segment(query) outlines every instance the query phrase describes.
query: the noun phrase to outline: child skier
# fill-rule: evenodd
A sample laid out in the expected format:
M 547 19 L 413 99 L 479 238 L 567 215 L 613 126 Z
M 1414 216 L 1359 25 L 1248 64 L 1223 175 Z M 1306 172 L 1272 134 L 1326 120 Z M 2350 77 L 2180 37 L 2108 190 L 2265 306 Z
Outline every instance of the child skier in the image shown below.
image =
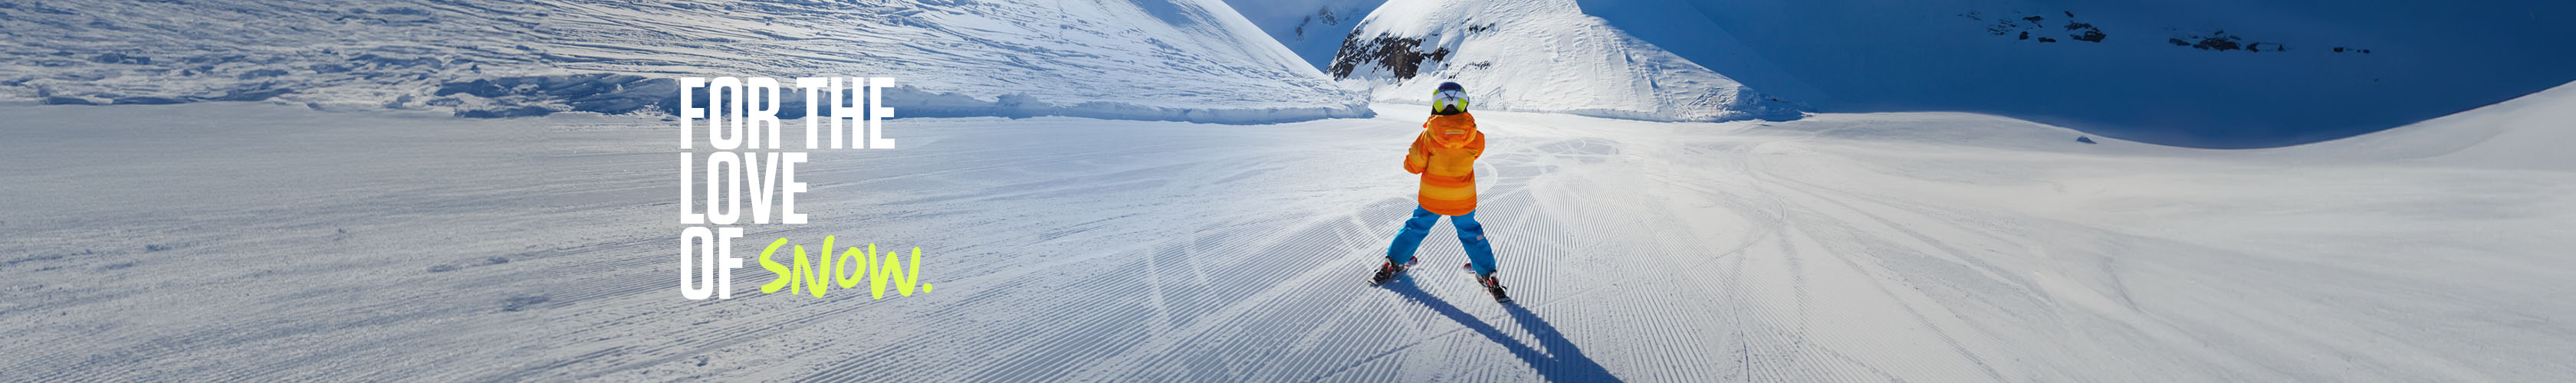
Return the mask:
M 1452 216 L 1451 221 L 1471 262 L 1467 265 L 1477 273 L 1477 281 L 1499 301 L 1509 301 L 1494 275 L 1496 271 L 1491 248 L 1475 218 L 1476 198 L 1473 163 L 1485 149 L 1485 136 L 1478 131 L 1472 115 L 1466 112 L 1468 101 L 1461 86 L 1453 82 L 1444 82 L 1435 91 L 1432 114 L 1412 144 L 1404 163 L 1405 170 L 1420 175 L 1419 204 L 1396 237 L 1387 253 L 1387 259 L 1373 277 L 1372 284 L 1380 284 L 1406 271 L 1413 264 L 1415 251 L 1441 216 Z

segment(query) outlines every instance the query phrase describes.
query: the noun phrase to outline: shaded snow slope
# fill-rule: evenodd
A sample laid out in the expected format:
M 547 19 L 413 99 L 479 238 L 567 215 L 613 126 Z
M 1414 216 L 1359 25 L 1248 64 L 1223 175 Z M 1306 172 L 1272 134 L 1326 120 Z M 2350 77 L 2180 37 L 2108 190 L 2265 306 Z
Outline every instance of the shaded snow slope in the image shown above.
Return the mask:
M 229 380 L 958 381 L 1652 381 L 2534 382 L 2576 375 L 2576 272 L 2576 173 L 2385 161 L 2239 156 L 2105 139 L 2080 144 L 2069 129 L 1965 113 L 1821 114 L 1790 122 L 1670 123 L 1507 112 L 1480 113 L 1490 148 L 1478 165 L 1482 220 L 1518 306 L 1494 305 L 1456 265 L 1465 259 L 1443 223 L 1420 252 L 1425 268 L 1382 289 L 1361 284 L 1412 205 L 1418 179 L 1396 166 L 1421 120 L 1416 106 L 1382 105 L 1379 118 L 1319 120 L 1250 128 L 1054 117 L 914 119 L 888 125 L 905 149 L 820 153 L 797 176 L 814 186 L 799 202 L 813 225 L 751 228 L 749 237 L 922 247 L 932 293 L 874 301 L 842 289 L 825 298 L 756 292 L 765 270 L 740 269 L 733 301 L 683 301 L 673 283 L 669 124 L 650 117 L 562 115 L 501 121 L 317 112 L 277 104 L 203 103 L 130 107 L 128 114 L 61 106 L 0 106 L 14 124 L 1 147 L 23 159 L 0 164 L 0 309 L 0 376 L 33 381 Z
M 2208 0 L 2128 1 L 2081 0 L 1789 1 L 1642 0 L 1579 0 L 1586 13 L 1756 88 L 1832 112 L 1901 111 L 1962 111 L 2006 115 L 2159 144 L 2232 148 L 2281 146 L 2347 137 L 2434 118 L 2527 94 L 2576 79 L 2576 45 L 2564 41 L 2576 33 L 2576 2 L 2511 0 L 2356 2 Z
M 1350 32 L 1327 72 L 1347 85 L 1368 91 L 1373 100 L 1425 104 L 1439 82 L 1460 82 L 1473 97 L 1475 109 L 1558 112 L 1604 117 L 1664 121 L 1715 121 L 1798 118 L 1803 106 L 1758 93 L 1730 78 L 1655 47 L 1582 12 L 1571 0 L 1464 1 L 1460 0 L 1394 0 L 1381 5 Z
M 1223 122 L 1256 122 L 1367 115 L 1365 100 L 1340 88 L 1216 0 L 1159 0 L 1082 3 L 1034 1 L 888 2 L 690 2 L 422 0 L 318 1 L 14 1 L 0 11 L 0 98 L 59 104 L 103 103 L 146 104 L 220 100 L 275 100 L 324 108 L 422 108 L 482 116 L 530 115 L 570 109 L 608 113 L 673 107 L 671 78 L 685 76 L 887 76 L 905 87 L 886 99 L 903 117 L 1060 115 Z

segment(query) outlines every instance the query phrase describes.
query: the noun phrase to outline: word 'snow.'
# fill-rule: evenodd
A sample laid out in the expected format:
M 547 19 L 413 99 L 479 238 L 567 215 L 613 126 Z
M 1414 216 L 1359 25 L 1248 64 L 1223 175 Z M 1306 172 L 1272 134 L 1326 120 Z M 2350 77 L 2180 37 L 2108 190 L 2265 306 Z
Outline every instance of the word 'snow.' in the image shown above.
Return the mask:
M 763 268 L 779 276 L 761 287 L 762 293 L 774 293 L 783 289 L 793 293 L 802 290 L 816 297 L 824 297 L 832 284 L 844 289 L 856 288 L 863 279 L 870 282 L 872 299 L 884 299 L 889 283 L 903 296 L 912 296 L 917 283 L 920 292 L 927 293 L 934 289 L 932 284 L 919 283 L 920 247 L 912 248 L 908 262 L 899 260 L 894 252 L 878 253 L 875 244 L 869 244 L 865 250 L 855 247 L 845 248 L 837 258 L 831 253 L 836 237 L 826 236 L 819 259 L 810 259 L 803 245 L 793 246 L 792 268 L 772 260 L 772 255 L 789 242 L 785 237 L 774 241 L 763 250 L 758 259 Z M 876 261 L 882 253 L 882 264 Z

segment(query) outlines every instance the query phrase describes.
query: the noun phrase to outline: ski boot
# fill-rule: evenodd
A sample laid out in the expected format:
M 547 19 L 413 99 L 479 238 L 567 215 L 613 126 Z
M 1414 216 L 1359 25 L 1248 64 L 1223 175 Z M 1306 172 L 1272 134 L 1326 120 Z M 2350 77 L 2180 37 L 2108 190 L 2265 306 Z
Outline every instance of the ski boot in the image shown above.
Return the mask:
M 1505 293 L 1505 287 L 1501 286 L 1497 277 L 1490 273 L 1487 273 L 1478 275 L 1477 280 L 1480 286 L 1484 287 L 1495 299 L 1499 303 L 1510 303 L 1514 301 Z
M 1369 281 L 1369 286 L 1378 286 L 1400 275 L 1410 269 L 1413 264 L 1420 259 L 1416 258 L 1406 263 L 1402 264 L 1395 263 L 1391 260 L 1384 262 Z

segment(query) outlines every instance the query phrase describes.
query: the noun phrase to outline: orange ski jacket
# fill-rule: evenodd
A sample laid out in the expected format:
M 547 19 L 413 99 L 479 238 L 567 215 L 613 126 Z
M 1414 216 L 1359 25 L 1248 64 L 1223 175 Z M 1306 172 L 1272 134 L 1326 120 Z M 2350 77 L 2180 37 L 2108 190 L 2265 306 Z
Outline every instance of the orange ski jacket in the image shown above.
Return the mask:
M 1410 173 L 1420 174 L 1421 184 L 1418 197 L 1421 208 L 1437 214 L 1455 216 L 1474 212 L 1477 202 L 1473 164 L 1481 155 L 1485 147 L 1484 136 L 1478 131 L 1473 116 L 1466 112 L 1449 115 L 1434 115 L 1424 125 L 1424 130 L 1413 143 L 1405 160 L 1404 167 Z

